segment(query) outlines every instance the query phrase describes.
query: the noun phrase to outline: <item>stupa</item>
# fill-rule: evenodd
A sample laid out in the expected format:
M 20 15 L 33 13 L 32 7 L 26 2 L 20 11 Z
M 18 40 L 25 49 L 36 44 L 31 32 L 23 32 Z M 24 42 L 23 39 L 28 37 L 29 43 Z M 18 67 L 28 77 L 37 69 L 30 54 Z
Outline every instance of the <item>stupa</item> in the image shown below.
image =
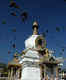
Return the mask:
M 46 47 L 46 42 L 45 38 L 41 35 L 38 34 L 38 32 L 39 24 L 35 21 L 33 24 L 33 33 L 29 38 L 25 40 L 25 50 L 23 52 L 24 56 L 23 54 L 21 57 L 22 58 L 19 63 L 22 64 L 22 76 L 21 80 L 42 80 L 43 78 L 47 78 L 48 80 L 47 76 L 50 75 L 48 76 L 52 78 L 49 79 L 53 79 L 54 78 L 54 74 L 56 74 L 55 77 L 58 77 L 58 63 L 59 65 L 62 61 L 63 60 L 58 60 L 60 59 L 54 57 L 53 55 L 52 57 L 52 51 L 49 51 Z
M 20 77 L 21 78 L 17 79 L 18 80 L 56 80 L 54 79 L 59 80 L 59 72 L 58 74 L 59 67 L 59 63 L 60 65 L 63 61 L 63 59 L 61 58 L 55 58 L 57 57 L 53 56 L 53 52 L 55 51 L 52 51 L 46 48 L 46 41 L 44 37 L 40 34 L 39 34 L 38 30 L 39 28 L 39 24 L 35 21 L 33 24 L 33 28 L 32 26 L 33 30 L 33 33 L 30 37 L 25 40 L 25 48 L 22 52 L 18 59 L 18 65 L 20 65 L 20 66 L 17 70 L 21 69 L 20 70 L 20 75 L 19 73 Z M 11 68 L 11 65 L 15 65 L 13 64 L 9 64 L 9 68 L 12 69 L 10 68 L 14 69 L 13 66 Z M 10 72 L 11 76 L 13 73 L 13 69 L 11 73 L 11 69 Z M 16 80 L 16 79 L 14 77 L 14 80 Z M 17 65 L 16 67 L 18 67 Z M 15 72 L 14 74 L 16 74 Z M 13 77 L 12 79 L 13 80 Z

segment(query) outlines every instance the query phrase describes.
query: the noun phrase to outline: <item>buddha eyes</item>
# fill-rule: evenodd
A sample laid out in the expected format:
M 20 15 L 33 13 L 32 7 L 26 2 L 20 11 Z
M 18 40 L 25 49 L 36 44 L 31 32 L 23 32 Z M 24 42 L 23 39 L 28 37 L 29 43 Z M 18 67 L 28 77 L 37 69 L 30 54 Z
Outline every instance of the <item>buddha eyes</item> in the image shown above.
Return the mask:
M 42 45 L 42 40 L 40 38 L 38 41 L 38 45 Z

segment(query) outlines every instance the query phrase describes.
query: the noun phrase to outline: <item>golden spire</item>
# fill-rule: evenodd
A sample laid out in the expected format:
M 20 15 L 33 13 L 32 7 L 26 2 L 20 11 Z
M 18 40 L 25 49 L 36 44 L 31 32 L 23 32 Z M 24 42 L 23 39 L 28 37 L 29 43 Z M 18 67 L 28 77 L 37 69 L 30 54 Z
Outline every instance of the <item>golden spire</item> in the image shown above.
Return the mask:
M 38 33 L 38 25 L 37 21 L 34 21 L 33 25 L 32 29 L 33 27 L 33 35 L 37 35 Z

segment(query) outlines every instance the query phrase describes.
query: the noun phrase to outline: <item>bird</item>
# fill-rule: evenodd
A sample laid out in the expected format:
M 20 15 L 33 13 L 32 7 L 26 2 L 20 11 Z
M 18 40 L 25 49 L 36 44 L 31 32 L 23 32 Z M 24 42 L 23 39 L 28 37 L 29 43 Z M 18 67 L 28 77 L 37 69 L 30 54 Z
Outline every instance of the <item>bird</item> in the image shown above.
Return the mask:
M 47 28 L 46 33 L 48 33 L 48 29 Z
M 66 2 L 66 0 L 63 1 Z
M 16 6 L 16 2 L 12 1 L 11 0 L 9 7 L 15 7 Z
M 64 52 L 64 48 L 62 48 L 63 53 Z
M 14 28 L 10 31 L 15 32 L 16 32 L 16 28 Z
M 12 52 L 8 50 L 8 54 L 10 54 Z
M 20 9 L 20 6 L 16 4 L 16 2 L 15 1 L 11 1 L 9 5 L 10 8 L 15 8 Z
M 46 33 L 44 32 L 42 33 L 43 37 L 46 37 Z
M 27 20 L 28 16 L 28 13 L 25 11 L 20 14 L 22 15 L 20 15 L 23 22 L 26 20 Z
M 13 16 L 17 16 L 16 12 L 11 12 L 10 14 Z
M 14 44 L 11 46 L 14 48 L 16 48 L 16 45 Z
M 60 28 L 58 27 L 56 27 L 56 32 L 60 32 Z

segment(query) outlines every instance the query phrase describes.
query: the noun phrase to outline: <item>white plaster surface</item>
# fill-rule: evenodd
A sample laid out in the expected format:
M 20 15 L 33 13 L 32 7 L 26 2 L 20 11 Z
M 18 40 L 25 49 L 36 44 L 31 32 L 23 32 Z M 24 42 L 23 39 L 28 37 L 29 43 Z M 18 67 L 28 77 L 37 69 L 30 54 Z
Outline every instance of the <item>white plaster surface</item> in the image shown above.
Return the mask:
M 24 55 L 31 58 L 29 58 L 23 57 L 25 58 L 21 59 L 19 63 L 21 64 L 22 63 L 25 61 L 30 61 L 35 62 L 39 62 L 39 56 L 37 51 L 34 51 L 30 50 Z M 38 58 L 36 59 L 31 59 L 33 58 Z
M 27 67 L 23 69 L 22 72 L 22 76 L 21 80 L 41 80 L 40 75 L 40 68 L 32 67 Z
M 40 54 L 36 51 L 29 50 L 25 55 L 26 56 L 39 58 L 39 55 L 37 54 Z
M 35 42 L 36 38 L 40 35 L 34 35 L 30 36 L 26 41 L 25 39 L 25 47 L 28 48 L 35 48 Z

